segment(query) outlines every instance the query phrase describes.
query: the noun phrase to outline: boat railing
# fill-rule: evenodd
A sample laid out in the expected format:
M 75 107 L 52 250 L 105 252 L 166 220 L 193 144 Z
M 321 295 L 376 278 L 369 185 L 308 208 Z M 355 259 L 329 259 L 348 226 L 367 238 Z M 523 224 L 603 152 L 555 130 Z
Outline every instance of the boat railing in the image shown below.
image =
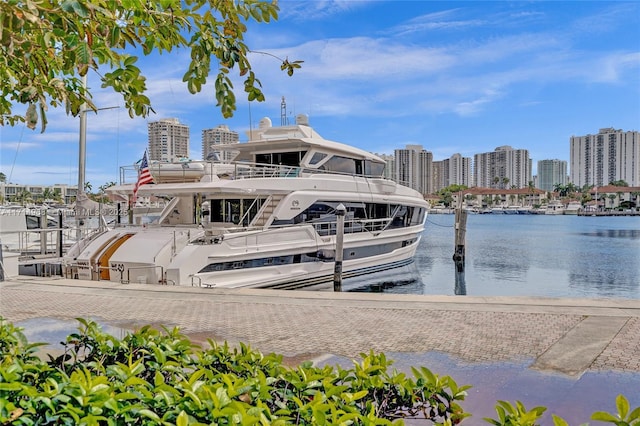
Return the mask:
M 362 232 L 367 232 L 375 234 L 379 233 L 388 227 L 388 225 L 392 218 L 372 219 L 353 218 L 355 219 L 346 219 L 344 223 L 344 234 L 350 234 Z M 318 234 L 322 236 L 335 235 L 337 228 L 337 221 L 329 221 L 323 222 L 311 223 Z
M 237 179 L 254 178 L 290 177 L 295 177 L 299 176 L 300 168 L 288 166 L 267 164 L 251 163 L 235 163 L 235 171 L 233 177 Z
M 276 164 L 261 163 L 257 163 L 245 161 L 232 161 L 228 162 L 200 160 L 193 160 L 188 164 L 203 165 L 203 176 L 214 174 L 228 177 L 232 179 L 247 179 L 280 177 L 293 178 L 308 175 L 332 175 L 359 176 L 379 179 L 384 176 L 370 176 L 359 173 L 350 173 L 337 171 Z M 132 184 L 136 182 L 137 178 L 137 166 L 133 165 L 128 165 L 120 167 L 120 184 Z M 185 176 L 181 179 L 179 175 L 173 177 L 172 182 L 192 182 L 194 178 Z M 410 186 L 408 182 L 398 182 L 403 185 Z
M 75 228 L 49 228 L 35 229 L 2 232 L 4 233 L 0 237 L 0 242 L 7 251 L 14 252 L 24 255 L 36 254 L 43 255 L 62 256 L 68 247 L 75 243 L 77 236 Z M 80 236 L 83 237 L 89 235 L 85 233 Z

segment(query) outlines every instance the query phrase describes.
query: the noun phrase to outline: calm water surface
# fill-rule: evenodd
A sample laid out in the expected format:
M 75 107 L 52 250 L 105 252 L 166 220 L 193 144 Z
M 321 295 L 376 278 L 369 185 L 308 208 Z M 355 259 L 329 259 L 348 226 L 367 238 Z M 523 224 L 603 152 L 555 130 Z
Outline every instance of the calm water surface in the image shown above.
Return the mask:
M 433 214 L 428 217 L 425 232 L 412 267 L 385 280 L 381 287 L 378 281 L 372 290 L 393 293 L 448 295 L 499 296 L 529 296 L 615 298 L 640 299 L 640 217 L 591 217 L 536 215 L 469 215 L 467 223 L 465 268 L 463 273 L 457 273 L 452 257 L 454 250 L 454 215 Z M 371 276 L 352 283 L 370 292 L 372 283 L 380 280 Z

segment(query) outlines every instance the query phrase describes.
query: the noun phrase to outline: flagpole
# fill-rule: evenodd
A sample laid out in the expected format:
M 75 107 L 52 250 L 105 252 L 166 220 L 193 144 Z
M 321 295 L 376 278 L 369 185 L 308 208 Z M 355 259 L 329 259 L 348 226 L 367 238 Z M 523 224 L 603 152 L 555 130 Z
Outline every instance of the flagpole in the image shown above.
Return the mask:
M 79 116 L 80 120 L 79 135 L 79 147 L 78 170 L 78 179 L 76 201 L 76 238 L 79 242 L 81 238 L 81 221 L 78 209 L 82 207 L 79 206 L 79 201 L 84 198 L 80 196 L 84 193 L 85 176 L 86 160 L 86 125 L 87 121 L 86 112 L 87 105 L 84 101 L 80 107 Z M 85 73 L 82 77 L 83 96 L 86 96 L 87 82 L 87 74 Z M 82 211 L 82 215 L 86 214 Z

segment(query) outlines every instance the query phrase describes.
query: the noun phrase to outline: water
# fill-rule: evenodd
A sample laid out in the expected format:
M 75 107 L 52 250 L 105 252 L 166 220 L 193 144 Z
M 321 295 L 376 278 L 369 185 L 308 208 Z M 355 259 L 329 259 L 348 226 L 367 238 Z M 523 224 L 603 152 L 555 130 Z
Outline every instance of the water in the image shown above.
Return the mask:
M 425 232 L 411 269 L 398 274 L 399 278 L 384 281 L 384 285 L 375 285 L 372 290 L 393 293 L 442 295 L 503 296 L 532 296 L 640 299 L 640 217 L 586 217 L 555 215 L 469 215 L 467 223 L 465 268 L 463 273 L 457 273 L 452 257 L 454 250 L 454 215 L 432 215 L 428 216 Z M 362 280 L 365 287 L 376 280 L 370 277 Z M 371 285 L 363 290 L 371 291 Z

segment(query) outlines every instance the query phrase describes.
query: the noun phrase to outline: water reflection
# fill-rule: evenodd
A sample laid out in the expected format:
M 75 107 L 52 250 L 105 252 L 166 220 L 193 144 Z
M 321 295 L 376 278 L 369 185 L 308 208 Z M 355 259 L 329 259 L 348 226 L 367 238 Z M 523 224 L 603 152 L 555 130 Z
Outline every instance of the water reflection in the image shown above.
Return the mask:
M 454 264 L 455 275 L 455 279 L 454 294 L 457 295 L 466 295 L 465 267 L 465 263 L 461 261 L 455 261 Z
M 640 230 L 636 229 L 608 229 L 604 230 L 599 230 L 591 232 L 582 233 L 582 235 L 589 236 L 601 237 L 610 238 L 619 238 L 640 239 Z
M 43 347 L 43 351 L 49 353 L 55 353 L 64 349 L 64 343 L 70 334 L 77 333 L 81 325 L 80 321 L 74 320 L 61 320 L 53 318 L 35 318 L 16 322 L 15 321 L 14 326 L 23 328 L 23 333 L 29 342 L 36 343 L 47 343 L 48 346 Z M 120 339 L 131 331 L 122 328 L 113 326 L 99 319 L 93 318 L 89 318 L 100 325 L 102 331 Z
M 453 221 L 455 215 L 431 215 L 415 258 L 416 269 L 422 285 L 381 286 L 380 291 L 415 294 L 513 296 L 594 297 L 640 298 L 640 221 L 634 217 L 604 217 L 590 218 L 573 216 L 529 215 L 473 215 L 468 218 L 466 238 L 466 262 L 464 275 L 459 275 L 452 259 L 455 248 Z
M 420 294 L 424 285 L 415 263 L 401 267 L 388 270 L 380 273 L 344 279 L 342 289 L 344 291 L 356 292 L 389 293 L 412 294 Z

